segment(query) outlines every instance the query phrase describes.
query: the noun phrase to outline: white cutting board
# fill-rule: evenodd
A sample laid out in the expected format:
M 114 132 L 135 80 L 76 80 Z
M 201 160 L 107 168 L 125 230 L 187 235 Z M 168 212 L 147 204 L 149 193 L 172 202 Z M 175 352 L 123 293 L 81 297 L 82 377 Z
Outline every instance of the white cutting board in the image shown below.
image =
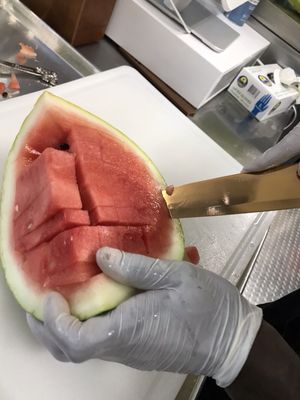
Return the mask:
M 97 114 L 124 132 L 140 145 L 154 161 L 168 182 L 175 184 L 237 172 L 241 166 L 211 140 L 134 70 L 128 67 L 121 67 L 62 85 L 50 90 L 53 92 Z M 16 303 L 6 286 L 1 271 L 0 278 L 0 314 L 1 318 L 0 337 L 0 399 L 7 400 L 84 400 L 173 400 L 184 379 L 183 375 L 153 372 L 142 372 L 117 364 L 93 360 L 79 365 L 59 363 L 32 337 L 26 324 L 24 312 Z M 0 167 L 2 172 L 7 153 L 23 120 L 30 110 L 40 93 L 34 93 L 0 103 L 0 119 L 1 123 L 0 144 Z M 189 241 L 201 245 L 201 220 L 192 220 L 184 224 Z

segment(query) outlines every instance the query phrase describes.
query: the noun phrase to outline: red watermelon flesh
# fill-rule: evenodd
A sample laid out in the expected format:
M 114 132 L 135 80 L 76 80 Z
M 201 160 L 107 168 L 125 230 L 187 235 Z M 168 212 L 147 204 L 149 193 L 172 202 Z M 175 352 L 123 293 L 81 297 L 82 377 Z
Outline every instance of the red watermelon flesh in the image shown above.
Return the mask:
M 95 262 L 95 254 L 98 248 L 105 246 L 109 246 L 127 251 L 146 254 L 147 250 L 145 246 L 144 233 L 142 227 L 118 227 L 84 226 L 66 230 L 57 235 L 48 243 L 43 243 L 31 251 L 25 253 L 25 257 L 23 267 L 27 275 L 44 287 L 54 288 L 75 283 L 83 282 L 100 272 Z
M 58 97 L 46 93 L 41 96 L 33 110 L 24 123 L 9 154 L 4 177 L 0 224 L 1 231 L 0 254 L 7 281 L 20 304 L 29 312 L 42 320 L 42 298 L 50 290 L 57 290 L 67 297 L 73 314 L 82 320 L 115 307 L 135 292 L 131 289 L 102 274 L 95 261 L 96 249 L 106 246 L 159 258 L 182 259 L 184 251 L 184 239 L 179 221 L 171 219 L 161 193 L 166 184 L 155 166 L 142 150 L 126 136 L 99 118 Z
M 97 237 L 93 237 L 94 232 L 90 232 L 86 229 L 83 231 L 77 231 L 70 230 L 63 232 L 58 235 L 49 243 L 44 243 L 25 254 L 22 267 L 27 276 L 28 276 L 42 287 L 54 289 L 57 286 L 83 282 L 99 272 L 94 260 L 96 251 L 98 247 L 98 242 Z M 81 237 L 81 233 L 87 236 Z M 73 228 L 78 230 L 79 228 Z
M 18 235 L 23 236 L 31 232 L 58 212 L 64 209 L 81 209 L 82 205 L 76 179 L 75 170 L 75 161 L 73 155 L 54 149 L 46 149 L 42 154 L 27 167 L 17 181 L 17 187 L 15 203 L 14 226 Z M 51 151 L 51 158 L 47 157 Z
M 23 212 L 38 196 L 44 190 L 53 182 L 56 186 L 60 184 L 69 186 L 77 192 L 78 190 L 76 182 L 75 165 L 74 155 L 70 154 L 51 148 L 46 148 L 41 155 L 38 151 L 36 154 L 36 159 L 31 161 L 27 168 L 22 169 L 17 181 L 16 186 L 22 189 L 16 192 L 15 207 L 15 218 L 19 217 Z M 80 198 L 75 199 L 78 201 L 78 208 L 81 208 Z M 71 198 L 75 197 L 71 194 Z
M 157 202 L 157 193 L 153 189 L 153 177 L 151 180 L 144 164 L 130 153 L 123 143 L 111 140 L 111 136 L 103 134 L 99 136 L 97 130 L 80 127 L 71 131 L 69 138 L 70 150 L 76 154 L 76 166 L 77 178 L 80 183 L 80 189 L 83 206 L 92 212 L 91 218 L 92 224 L 117 225 L 139 225 L 156 224 L 155 209 L 161 207 Z M 112 193 L 112 188 L 122 188 L 122 190 L 116 190 Z
M 128 207 L 106 206 L 96 206 L 90 213 L 91 223 L 94 225 L 111 225 L 132 226 L 136 226 L 151 225 L 155 223 L 149 217 L 141 212 L 142 211 L 132 207 Z
M 56 215 L 48 220 L 30 233 L 23 236 L 15 234 L 16 246 L 20 251 L 28 251 L 42 243 L 50 240 L 59 233 L 71 228 L 78 226 L 90 225 L 90 221 L 88 212 L 84 210 L 62 209 L 64 210 L 59 211 Z
M 159 192 L 144 163 L 126 148 L 125 144 L 112 138 L 107 132 L 92 128 L 79 126 L 73 127 L 64 138 L 64 143 L 57 143 L 56 149 L 48 147 L 33 159 L 21 170 L 17 180 L 17 189 L 15 203 L 14 237 L 16 250 L 25 253 L 24 271 L 42 286 L 52 288 L 82 282 L 100 272 L 95 263 L 95 254 L 98 248 L 108 246 L 156 257 L 169 246 L 169 216 Z M 67 150 L 57 150 L 61 146 Z

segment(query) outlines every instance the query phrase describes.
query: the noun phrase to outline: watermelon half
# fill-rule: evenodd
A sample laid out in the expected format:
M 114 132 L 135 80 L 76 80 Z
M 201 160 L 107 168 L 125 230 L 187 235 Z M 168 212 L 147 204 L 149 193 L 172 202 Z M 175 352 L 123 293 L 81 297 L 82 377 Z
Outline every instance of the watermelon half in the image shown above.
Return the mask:
M 63 294 L 69 302 L 72 313 L 82 320 L 111 309 L 134 293 L 133 289 L 117 283 L 104 275 L 95 263 L 95 254 L 98 248 L 105 246 L 119 248 L 123 250 L 166 259 L 182 259 L 184 252 L 183 234 L 179 221 L 170 218 L 160 191 L 165 187 L 164 179 L 146 154 L 125 135 L 94 115 L 46 91 L 39 99 L 21 127 L 7 158 L 2 189 L 0 247 L 2 264 L 8 284 L 20 305 L 28 312 L 41 320 L 43 299 L 46 293 L 55 290 Z

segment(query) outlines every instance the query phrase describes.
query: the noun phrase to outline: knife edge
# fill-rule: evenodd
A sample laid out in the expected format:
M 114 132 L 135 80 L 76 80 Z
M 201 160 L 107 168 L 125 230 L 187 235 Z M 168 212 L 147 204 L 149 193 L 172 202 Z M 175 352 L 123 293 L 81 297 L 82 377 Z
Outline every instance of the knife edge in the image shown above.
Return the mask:
M 196 182 L 174 187 L 172 194 L 167 194 L 166 190 L 161 191 L 170 213 L 173 218 L 185 218 L 205 216 L 213 216 L 277 210 L 300 207 L 300 180 L 297 172 L 298 166 L 294 163 L 293 165 L 274 169 L 258 173 L 242 173 Z

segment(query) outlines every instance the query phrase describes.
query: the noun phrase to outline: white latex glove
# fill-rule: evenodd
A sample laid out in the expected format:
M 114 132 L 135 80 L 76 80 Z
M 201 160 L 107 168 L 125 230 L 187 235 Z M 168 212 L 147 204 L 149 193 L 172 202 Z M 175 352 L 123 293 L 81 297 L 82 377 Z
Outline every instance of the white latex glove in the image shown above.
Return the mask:
M 259 157 L 251 163 L 243 168 L 243 172 L 253 172 L 260 171 L 272 168 L 283 164 L 295 157 L 300 159 L 300 122 L 278 143 L 269 149 L 265 152 Z M 299 165 L 298 173 L 300 176 L 300 163 Z
M 261 323 L 262 311 L 242 297 L 236 288 L 223 278 L 187 262 L 163 261 L 107 248 L 103 248 L 97 252 L 97 261 L 104 273 L 118 281 L 142 290 L 146 290 L 126 301 L 110 312 L 83 322 L 70 315 L 68 304 L 61 295 L 54 293 L 47 297 L 44 307 L 44 324 L 29 316 L 28 321 L 32 331 L 44 344 L 57 359 L 64 361 L 80 362 L 90 359 L 101 359 L 117 362 L 142 370 L 155 370 L 202 374 L 215 378 L 219 386 L 226 387 L 236 378 L 246 360 Z

